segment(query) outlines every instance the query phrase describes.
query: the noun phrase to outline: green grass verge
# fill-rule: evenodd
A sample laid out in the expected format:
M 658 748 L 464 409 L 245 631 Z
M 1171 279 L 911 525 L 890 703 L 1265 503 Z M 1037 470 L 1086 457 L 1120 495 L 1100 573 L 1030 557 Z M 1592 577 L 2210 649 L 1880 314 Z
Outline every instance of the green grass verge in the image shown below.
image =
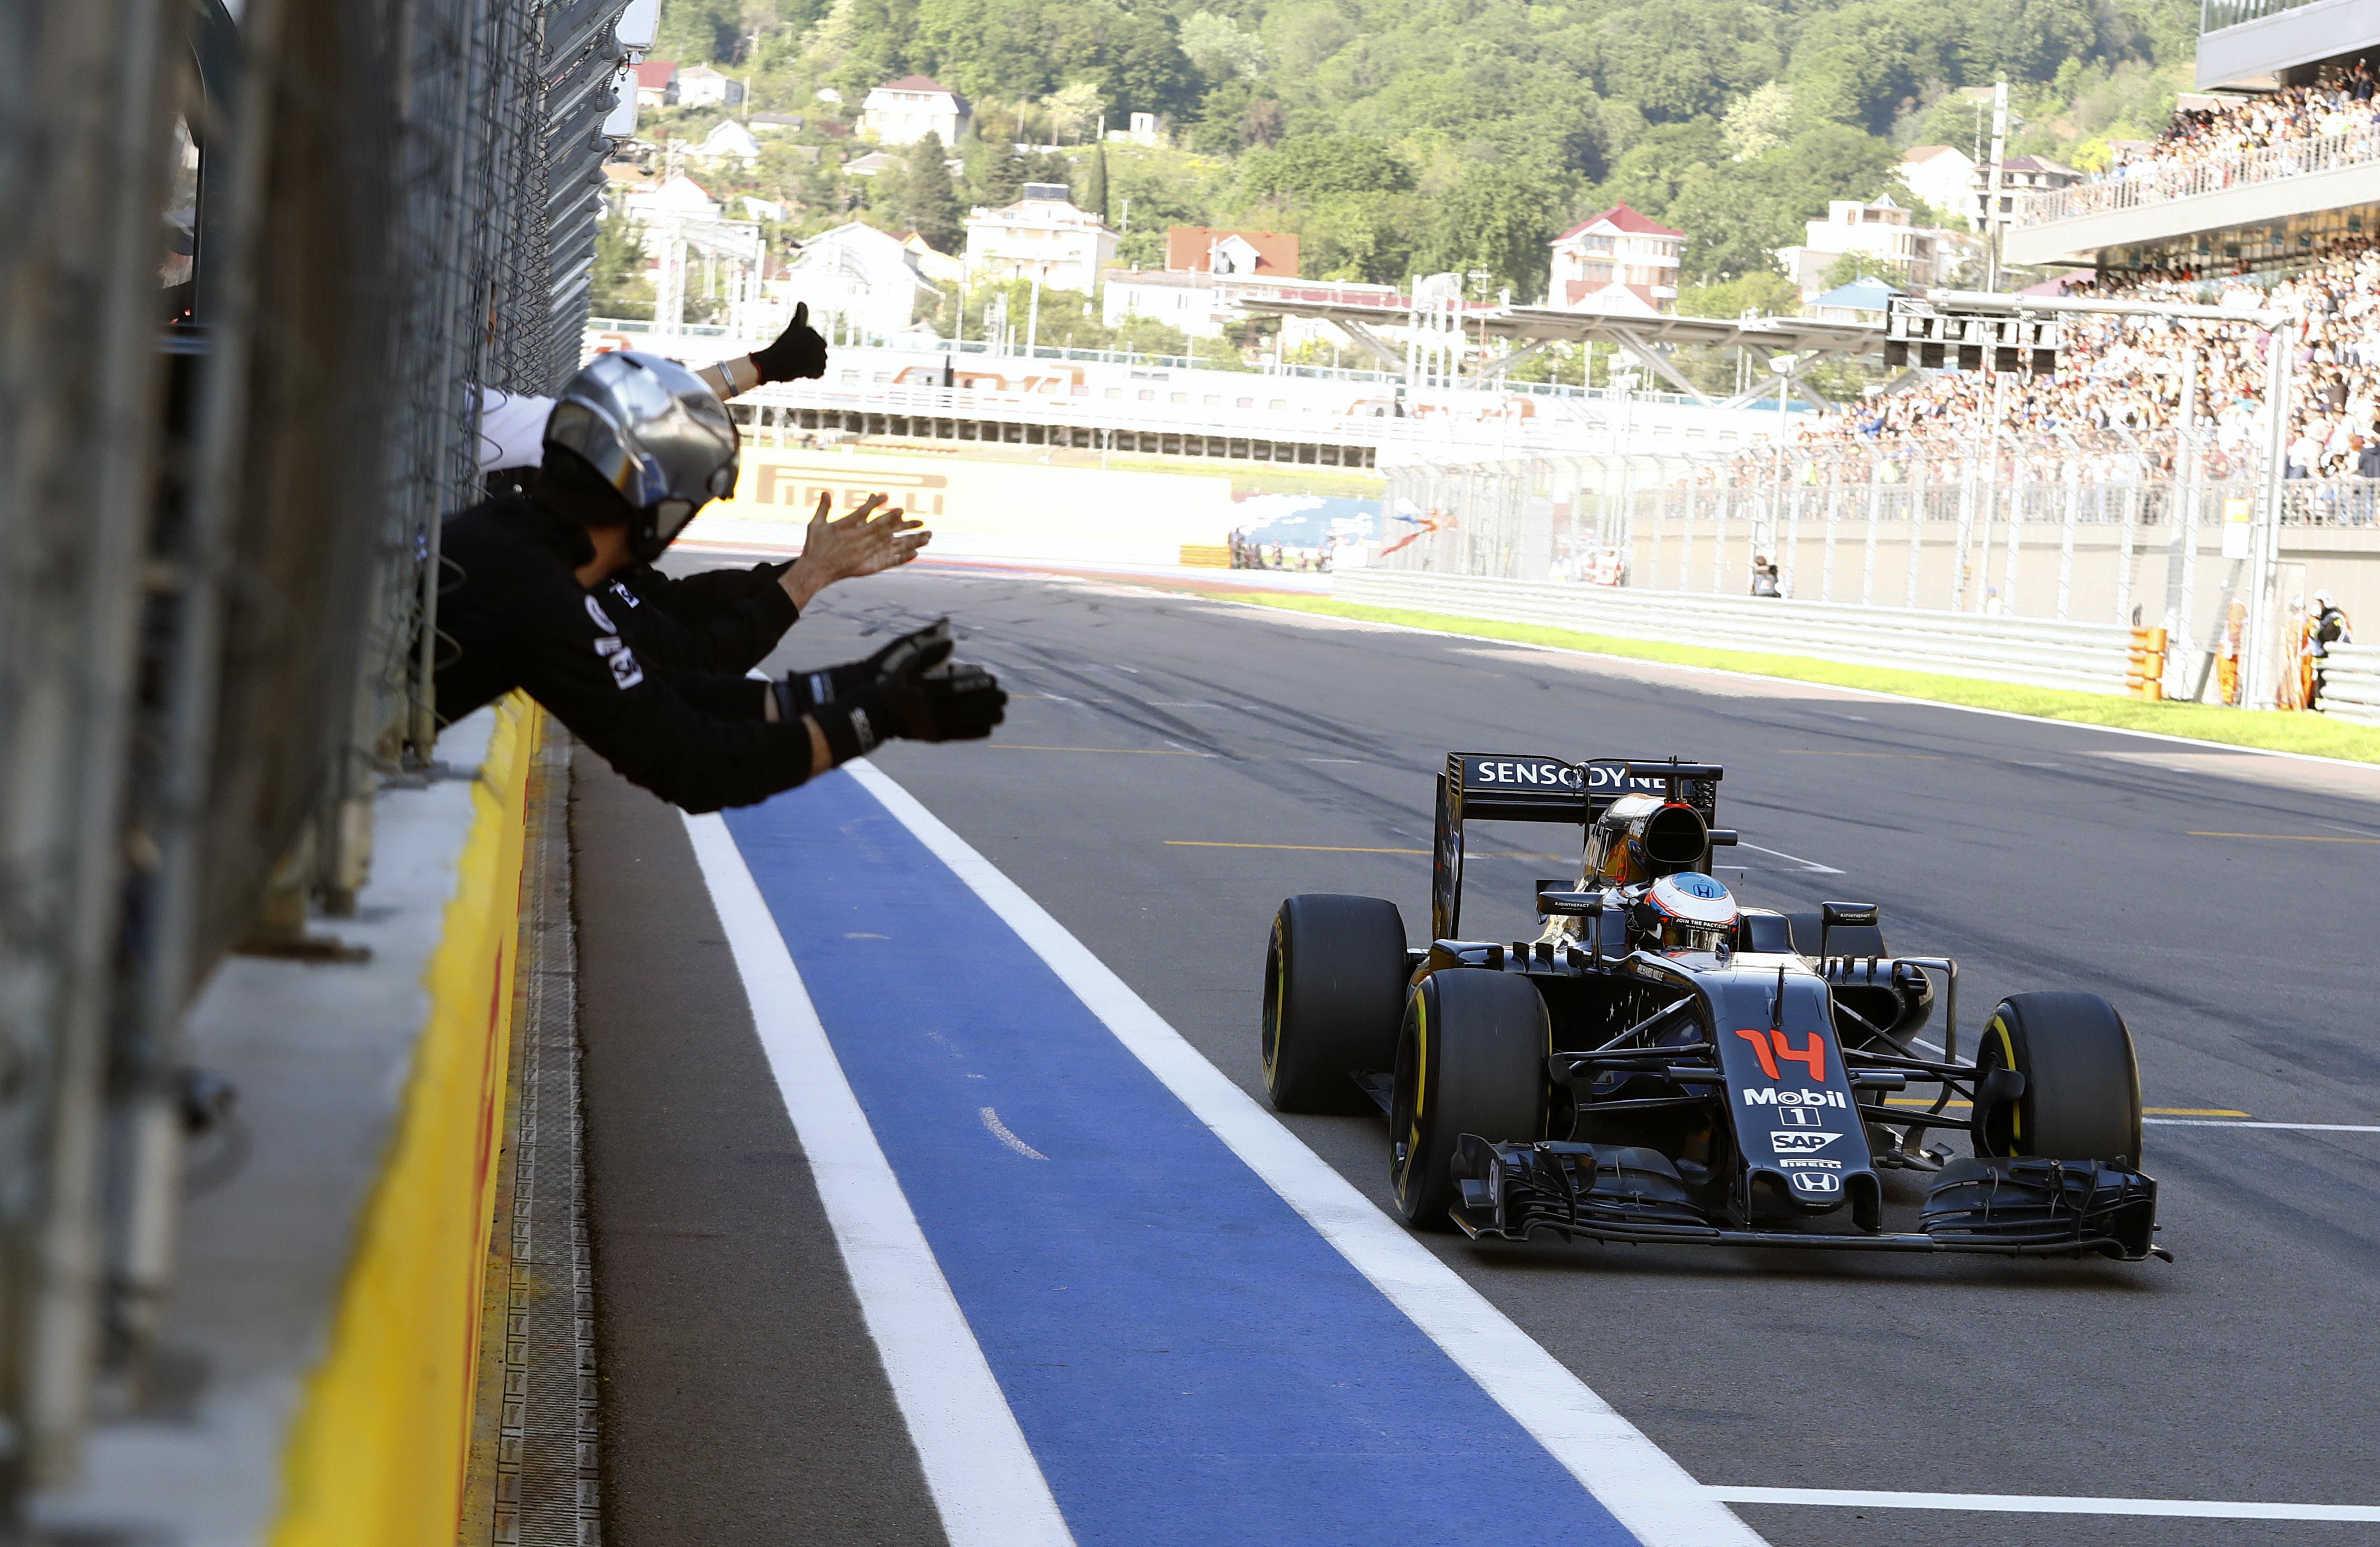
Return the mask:
M 2320 714 L 2245 712 L 2219 706 L 2139 700 L 1829 662 L 1809 658 L 1630 640 L 1554 627 L 1352 603 L 1317 596 L 1273 592 L 1232 592 L 1227 598 L 1267 606 L 1536 644 L 1652 662 L 1715 668 L 2012 713 L 2046 719 L 2154 732 L 2216 743 L 2380 763 L 2380 728 L 2337 722 Z

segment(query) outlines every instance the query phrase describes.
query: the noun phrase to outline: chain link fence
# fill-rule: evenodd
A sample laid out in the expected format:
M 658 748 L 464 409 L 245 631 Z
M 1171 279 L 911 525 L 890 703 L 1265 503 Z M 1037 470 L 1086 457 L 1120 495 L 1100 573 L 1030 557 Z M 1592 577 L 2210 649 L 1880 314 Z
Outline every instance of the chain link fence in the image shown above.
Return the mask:
M 1715 595 L 1774 594 L 1818 602 L 2168 628 L 2173 640 L 2171 692 L 2194 697 L 2208 654 L 2222 646 L 2249 588 L 2248 542 L 2263 471 L 2251 449 L 2179 433 L 2082 432 L 1956 443 L 1828 444 L 1702 455 L 1579 456 L 1412 463 L 1387 471 L 1388 541 L 1374 564 L 1384 570 L 1570 581 Z M 2292 598 L 2320 585 L 2380 612 L 2380 481 L 2299 478 L 2282 485 L 2278 627 Z
M 434 777 L 438 517 L 473 500 L 479 388 L 551 392 L 578 360 L 606 137 L 624 69 L 620 0 L 247 0 L 236 19 L 218 0 L 34 0 L 0 9 L 0 39 L 19 82 L 0 103 L 0 192 L 18 214 L 0 233 L 0 1523 L 26 1490 L 63 1480 L 93 1413 L 140 1410 L 148 1354 L 171 1275 L 183 1136 L 211 1102 L 176 1052 L 181 1015 L 226 951 L 335 956 L 336 943 L 307 932 L 308 909 L 350 910 L 370 862 L 371 795 L 382 782 Z

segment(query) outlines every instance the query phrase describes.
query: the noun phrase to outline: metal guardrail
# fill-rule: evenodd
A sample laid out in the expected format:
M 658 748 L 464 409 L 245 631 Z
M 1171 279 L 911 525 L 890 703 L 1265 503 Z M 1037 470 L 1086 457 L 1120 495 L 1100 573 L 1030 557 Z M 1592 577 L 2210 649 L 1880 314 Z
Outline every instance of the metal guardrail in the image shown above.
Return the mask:
M 1573 584 L 1361 569 L 1334 574 L 1332 596 L 1354 603 L 1558 627 L 1625 639 L 1794 656 L 2094 693 L 2123 693 L 2131 633 L 2123 627 L 1777 599 L 1735 598 Z
M 2380 726 L 2380 645 L 2337 644 L 2330 646 L 2321 667 L 2322 686 L 2319 708 L 2335 718 Z
M 1425 399 L 1414 417 L 1336 413 L 1296 407 L 1245 408 L 1150 403 L 1055 393 L 1015 393 L 977 389 L 804 382 L 766 385 L 738 398 L 738 408 L 809 409 L 1147 434 L 1184 435 L 1408 449 L 1415 456 L 1430 452 L 1551 451 L 1575 446 L 1588 435 L 1609 434 L 1604 425 L 1570 418 L 1560 410 L 1583 411 L 1579 405 L 1560 404 L 1553 415 L 1522 418 L 1515 399 L 1479 393 L 1484 405 L 1441 411 Z M 1251 397 L 1265 397 L 1259 386 L 1269 378 L 1249 377 Z
M 2181 200 L 2380 161 L 2380 134 L 2362 127 L 2349 131 L 2242 151 L 2215 153 L 2197 161 L 2147 161 L 2120 165 L 2100 179 L 2018 199 L 2010 224 L 2019 228 L 2032 228 L 2071 219 L 2166 204 Z

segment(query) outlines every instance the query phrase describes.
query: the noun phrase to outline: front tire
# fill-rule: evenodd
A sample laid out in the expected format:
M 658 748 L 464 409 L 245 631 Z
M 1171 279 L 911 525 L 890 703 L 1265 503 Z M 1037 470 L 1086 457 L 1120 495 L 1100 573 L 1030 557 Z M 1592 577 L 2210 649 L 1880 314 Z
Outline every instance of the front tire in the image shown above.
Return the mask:
M 1410 971 L 1401 915 L 1393 903 L 1376 898 L 1309 894 L 1285 899 L 1276 915 L 1267 950 L 1263 993 L 1261 1051 L 1268 1094 L 1275 1109 L 1285 1113 L 1354 1114 L 1378 1110 L 1352 1077 L 1358 1071 L 1386 1071 L 1394 1058 L 1398 1023 Z
M 2024 1088 L 2017 1099 L 1978 1106 L 1974 1147 L 1978 1157 L 2022 1156 L 2104 1163 L 2138 1170 L 2142 1163 L 2143 1124 L 2136 1056 L 2130 1031 L 2111 1003 L 2094 993 L 2058 992 L 2016 994 L 2001 1002 L 1985 1027 L 1976 1058 L 1980 1079 L 1994 1068 L 2008 1067 L 2024 1077 Z
M 1462 1134 L 1472 1133 L 1493 1142 L 1533 1142 L 1544 1137 L 1547 1084 L 1544 1062 L 1550 1050 L 1549 1020 L 1542 995 L 1524 979 L 1484 970 L 1453 968 L 1432 973 L 1409 998 L 1398 1042 L 1391 1116 L 1391 1182 L 1402 1214 L 1415 1229 L 1444 1230 L 1452 1227 L 1447 1212 L 1456 1194 L 1449 1165 Z

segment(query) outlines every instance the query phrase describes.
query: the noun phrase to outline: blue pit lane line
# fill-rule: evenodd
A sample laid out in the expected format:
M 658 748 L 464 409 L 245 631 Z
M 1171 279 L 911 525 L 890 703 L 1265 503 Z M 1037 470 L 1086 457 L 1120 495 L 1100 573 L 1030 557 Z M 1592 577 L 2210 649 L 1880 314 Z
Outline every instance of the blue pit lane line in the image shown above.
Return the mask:
M 1009 927 L 856 782 L 836 774 L 727 821 L 872 1127 L 1076 1540 L 1087 1547 L 1212 1547 L 1220 1543 L 1420 1543 L 1602 1544 L 1635 1540 L 1550 1455 L 1161 1085 Z

